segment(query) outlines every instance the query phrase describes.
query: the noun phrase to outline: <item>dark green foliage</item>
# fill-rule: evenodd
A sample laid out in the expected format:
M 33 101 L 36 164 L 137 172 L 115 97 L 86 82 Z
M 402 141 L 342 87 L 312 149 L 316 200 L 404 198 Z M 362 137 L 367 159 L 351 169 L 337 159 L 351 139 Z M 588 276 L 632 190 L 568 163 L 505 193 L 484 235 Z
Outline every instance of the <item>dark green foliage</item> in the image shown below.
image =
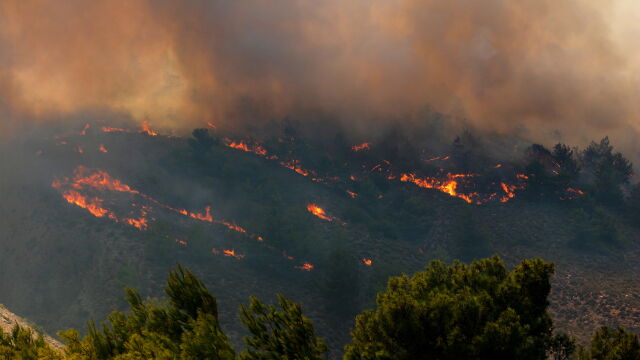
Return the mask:
M 169 298 L 167 305 L 150 302 L 143 302 L 139 294 L 134 289 L 127 289 L 127 299 L 131 313 L 127 314 L 116 311 L 109 315 L 109 325 L 103 324 L 102 329 L 97 329 L 93 322 L 89 323 L 87 335 L 82 340 L 75 329 L 60 334 L 67 344 L 67 355 L 79 359 L 110 359 L 116 357 L 124 359 L 142 359 L 171 358 L 194 359 L 202 358 L 217 359 L 233 359 L 235 355 L 233 350 L 228 343 L 218 324 L 216 300 L 203 285 L 202 281 L 189 271 L 178 266 L 174 271 L 170 272 L 165 290 Z
M 550 289 L 549 279 L 553 271 L 553 265 L 538 259 L 524 261 L 512 271 L 507 271 L 503 262 L 497 257 L 476 261 L 468 266 L 456 261 L 451 267 L 439 261 L 432 262 L 426 269 L 410 278 L 406 275 L 390 279 L 387 291 L 378 295 L 376 309 L 357 316 L 355 328 L 352 332 L 353 342 L 346 347 L 345 359 L 545 359 L 551 338 L 551 320 L 547 312 L 547 299 Z
M 585 149 L 581 155 L 582 162 L 585 169 L 593 179 L 594 194 L 597 200 L 608 205 L 618 205 L 622 203 L 623 197 L 621 185 L 628 183 L 633 171 L 632 164 L 618 152 L 614 153 L 607 136 L 598 143 L 593 142 Z
M 531 199 L 537 199 L 558 200 L 563 198 L 567 188 L 574 188 L 580 172 L 580 167 L 573 151 L 568 145 L 558 143 L 554 147 L 552 152 L 541 145 L 537 144 L 532 145 L 527 151 L 528 163 L 525 168 L 525 172 L 528 176 L 527 187 L 525 191 L 526 196 Z
M 61 354 L 51 349 L 40 334 L 36 334 L 30 329 L 23 328 L 16 324 L 8 335 L 0 330 L 0 359 L 7 360 L 48 360 L 61 359 Z
M 637 335 L 620 328 L 615 330 L 605 326 L 596 332 L 592 338 L 589 350 L 582 350 L 579 356 L 579 360 L 640 360 L 640 343 Z
M 300 305 L 278 294 L 278 301 L 280 309 L 273 305 L 266 305 L 257 298 L 252 296 L 249 307 L 241 305 L 241 321 L 248 329 L 251 335 L 245 338 L 245 342 L 250 347 L 240 354 L 240 359 L 306 359 L 311 360 L 324 358 L 328 348 L 321 339 L 316 337 L 310 320 L 303 315 Z
M 554 360 L 567 360 L 572 359 L 572 357 L 575 353 L 577 348 L 575 339 L 568 335 L 564 333 L 560 333 L 553 336 L 550 342 L 550 358 Z

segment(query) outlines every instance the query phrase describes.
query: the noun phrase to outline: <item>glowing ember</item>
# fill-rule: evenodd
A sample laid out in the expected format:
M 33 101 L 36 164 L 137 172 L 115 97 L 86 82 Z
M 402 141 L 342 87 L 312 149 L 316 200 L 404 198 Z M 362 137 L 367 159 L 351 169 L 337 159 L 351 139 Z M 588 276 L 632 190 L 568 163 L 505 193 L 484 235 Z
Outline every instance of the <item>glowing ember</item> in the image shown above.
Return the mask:
M 100 149 L 98 150 L 104 153 L 108 153 L 108 150 L 103 146 L 105 145 L 100 144 L 98 149 Z
M 362 262 L 366 265 L 368 266 L 372 266 L 372 260 L 367 258 L 362 258 Z
M 84 151 L 82 147 L 79 146 L 74 149 L 74 150 L 79 153 L 82 154 L 84 153 Z
M 295 268 L 306 271 L 310 271 L 315 268 L 314 267 L 314 266 L 309 263 L 305 263 L 300 266 L 296 266 Z
M 209 127 L 213 129 L 216 129 L 217 127 L 214 123 L 210 122 L 207 123 L 208 127 Z
M 90 124 L 88 123 L 86 123 L 84 127 L 80 133 L 83 137 L 84 136 L 87 134 L 87 130 L 90 128 Z
M 241 259 L 245 257 L 245 255 L 237 253 L 236 253 L 234 249 L 229 249 L 231 250 L 223 250 L 223 252 L 224 256 L 228 257 L 232 257 L 237 259 Z
M 511 199 L 515 197 L 515 191 L 518 187 L 514 185 L 509 185 L 503 182 L 502 181 L 501 186 L 502 188 L 505 193 L 505 197 L 504 195 L 500 200 L 502 203 L 507 202 Z
M 287 162 L 280 162 L 281 165 L 292 170 L 293 170 L 299 174 L 304 175 L 302 176 L 307 176 L 311 174 L 311 172 L 302 168 L 299 160 L 291 160 Z
M 355 198 L 359 195 L 358 194 L 352 191 L 348 190 L 346 190 L 346 193 L 353 198 Z
M 367 142 L 361 144 L 352 146 L 351 149 L 352 151 L 357 152 L 365 150 L 369 150 L 370 148 L 371 143 Z
M 502 166 L 502 164 L 498 164 L 493 167 L 495 168 L 501 168 Z
M 307 206 L 307 210 L 311 213 L 317 217 L 327 221 L 333 221 L 333 219 L 328 216 L 327 215 L 324 209 L 321 208 L 314 204 L 308 204 Z
M 110 133 L 111 132 L 130 132 L 132 131 L 120 128 L 104 126 L 100 129 L 104 132 Z
M 568 188 L 567 187 L 566 191 L 579 195 L 583 195 L 586 193 L 583 191 L 578 189 Z
M 518 179 L 525 180 L 529 179 L 529 177 L 527 175 L 523 174 L 517 174 L 516 176 Z
M 176 242 L 181 245 L 186 246 L 187 244 L 187 242 L 183 240 L 177 239 L 176 238 Z

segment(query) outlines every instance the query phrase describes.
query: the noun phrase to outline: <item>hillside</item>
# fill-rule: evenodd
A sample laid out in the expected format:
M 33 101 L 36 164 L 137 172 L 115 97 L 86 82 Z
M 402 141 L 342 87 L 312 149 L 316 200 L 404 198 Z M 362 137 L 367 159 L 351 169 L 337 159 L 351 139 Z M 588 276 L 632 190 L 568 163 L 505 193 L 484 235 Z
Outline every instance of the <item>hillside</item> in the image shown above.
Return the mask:
M 532 199 L 520 175 L 522 158 L 509 153 L 497 158 L 484 146 L 445 142 L 424 147 L 397 134 L 377 139 L 368 144 L 327 136 L 317 140 L 288 129 L 263 139 L 233 138 L 231 133 L 201 132 L 192 137 L 160 136 L 150 129 L 105 128 L 97 124 L 55 136 L 30 137 L 3 148 L 2 168 L 0 219 L 0 302 L 52 332 L 69 327 L 82 327 L 86 318 L 102 319 L 109 311 L 124 307 L 120 289 L 134 285 L 145 296 L 158 297 L 166 272 L 178 262 L 192 269 L 219 299 L 222 326 L 232 342 L 239 345 L 243 336 L 236 309 L 253 294 L 271 302 L 279 292 L 299 302 L 335 354 L 346 341 L 353 314 L 372 306 L 375 292 L 383 288 L 388 276 L 422 269 L 432 259 L 473 259 L 497 252 L 511 265 L 524 258 L 539 257 L 557 263 L 551 302 L 556 325 L 584 340 L 598 325 L 613 324 L 640 332 L 640 296 L 630 291 L 639 287 L 640 235 L 637 222 L 612 207 L 593 207 L 586 197 L 563 192 L 556 200 Z M 576 244 L 581 229 L 601 218 L 613 219 L 616 241 Z M 465 164 L 447 159 L 446 150 L 475 156 Z M 525 148 L 519 143 L 514 153 L 523 153 Z

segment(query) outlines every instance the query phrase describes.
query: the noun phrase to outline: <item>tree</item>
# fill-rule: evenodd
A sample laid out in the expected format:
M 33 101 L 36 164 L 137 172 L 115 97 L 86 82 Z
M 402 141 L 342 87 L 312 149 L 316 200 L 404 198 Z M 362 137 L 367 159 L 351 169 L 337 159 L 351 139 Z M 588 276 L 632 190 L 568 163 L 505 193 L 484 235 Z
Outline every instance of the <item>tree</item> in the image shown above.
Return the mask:
M 66 353 L 71 359 L 173 359 L 179 357 L 183 359 L 196 359 L 201 358 L 230 360 L 235 358 L 235 353 L 220 328 L 217 317 L 217 306 L 215 297 L 209 293 L 202 281 L 188 270 L 180 266 L 170 272 L 165 290 L 169 300 L 165 303 L 142 300 L 138 292 L 132 289 L 126 289 L 130 313 L 115 311 L 108 316 L 109 324 L 103 324 L 100 331 L 92 321 L 88 326 L 88 334 L 81 339 L 77 330 L 70 330 L 59 334 L 67 344 Z
M 640 182 L 633 187 L 627 200 L 627 206 L 630 211 L 631 215 L 636 217 L 640 215 Z
M 434 261 L 423 271 L 417 273 L 411 278 L 405 275 L 389 279 L 387 292 L 378 293 L 376 309 L 364 312 L 356 317 L 356 325 L 352 332 L 352 343 L 346 346 L 345 359 L 545 359 L 550 348 L 552 332 L 552 322 L 547 310 L 550 287 L 549 279 L 553 271 L 553 265 L 538 259 L 526 260 L 509 272 L 499 257 L 494 257 L 477 261 L 468 266 L 459 262 L 449 266 L 439 261 Z
M 579 360 L 640 360 L 640 343 L 637 335 L 631 333 L 620 327 L 614 330 L 606 326 L 598 330 L 592 338 L 589 350 L 582 350 L 579 356 Z
M 598 143 L 593 142 L 585 149 L 581 155 L 582 164 L 585 169 L 594 180 L 594 191 L 596 199 L 608 205 L 617 205 L 621 203 L 623 199 L 623 195 L 620 186 L 628 183 L 633 171 L 632 164 L 618 152 L 614 153 L 607 136 Z
M 44 340 L 41 334 L 36 334 L 30 329 L 15 325 L 12 329 L 10 333 L 6 334 L 0 330 L 0 359 L 39 360 L 62 360 L 61 354 L 51 348 Z
M 252 296 L 249 307 L 241 305 L 241 321 L 248 329 L 252 336 L 245 337 L 245 343 L 250 347 L 240 354 L 240 359 L 272 360 L 287 359 L 303 359 L 307 360 L 324 359 L 327 348 L 322 339 L 316 337 L 311 321 L 302 314 L 300 305 L 278 294 L 278 301 L 281 311 L 274 305 L 267 306 L 256 297 Z
M 214 145 L 218 144 L 218 140 L 212 137 L 207 129 L 202 128 L 200 129 L 195 129 L 192 133 L 193 138 L 189 139 L 188 142 L 192 149 L 198 154 L 203 154 L 209 152 Z

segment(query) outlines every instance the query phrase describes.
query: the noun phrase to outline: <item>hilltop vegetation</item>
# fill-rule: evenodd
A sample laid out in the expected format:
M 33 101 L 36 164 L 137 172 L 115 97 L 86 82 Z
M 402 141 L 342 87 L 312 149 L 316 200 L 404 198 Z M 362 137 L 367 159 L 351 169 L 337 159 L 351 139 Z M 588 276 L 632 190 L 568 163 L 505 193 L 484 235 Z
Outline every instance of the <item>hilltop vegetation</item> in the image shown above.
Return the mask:
M 509 272 L 500 258 L 494 257 L 477 261 L 469 265 L 457 262 L 450 266 L 435 260 L 424 270 L 413 275 L 390 278 L 386 291 L 378 294 L 376 307 L 357 316 L 351 343 L 346 346 L 344 359 L 529 359 L 533 360 L 554 359 L 607 360 L 640 359 L 640 344 L 638 336 L 619 328 L 615 330 L 605 327 L 595 332 L 589 348 L 577 347 L 574 339 L 562 333 L 554 333 L 552 320 L 547 311 L 553 265 L 540 259 L 526 260 Z M 316 336 L 311 321 L 303 315 L 300 305 L 279 294 L 278 305 L 267 305 L 253 296 L 249 305 L 240 307 L 242 321 L 250 334 L 244 338 L 246 349 L 239 351 L 234 350 L 220 327 L 216 299 L 191 272 L 179 266 L 169 274 L 165 291 L 167 299 L 151 299 L 143 301 L 136 289 L 126 289 L 129 312 L 112 312 L 100 329 L 90 321 L 87 336 L 82 337 L 73 329 L 59 333 L 67 345 L 62 352 L 53 349 L 39 336 L 17 325 L 8 335 L 0 334 L 0 353 L 4 358 L 29 360 L 44 359 L 124 359 L 325 359 L 328 351 L 324 341 Z
M 355 314 L 373 306 L 375 293 L 383 289 L 389 276 L 416 272 L 432 259 L 471 261 L 498 252 L 511 267 L 526 258 L 539 256 L 557 263 L 550 311 L 558 327 L 585 342 L 599 326 L 621 324 L 633 331 L 640 329 L 638 286 L 638 222 L 640 191 L 631 182 L 629 162 L 605 139 L 580 150 L 560 144 L 551 148 L 521 144 L 492 148 L 497 141 L 464 133 L 445 141 L 418 141 L 414 135 L 392 130 L 371 141 L 367 150 L 353 151 L 355 141 L 336 135 L 310 136 L 292 122 L 281 123 L 282 131 L 257 139 L 235 137 L 226 133 L 200 129 L 189 138 L 150 135 L 136 132 L 104 133 L 94 124 L 85 135 L 72 134 L 60 139 L 30 140 L 21 145 L 23 162 L 4 166 L 2 188 L 6 198 L 0 207 L 0 224 L 5 230 L 0 241 L 0 301 L 52 331 L 75 326 L 83 333 L 86 318 L 102 318 L 113 309 L 124 309 L 127 305 L 117 294 L 122 286 L 135 286 L 143 297 L 157 297 L 166 272 L 178 261 L 191 269 L 216 293 L 220 308 L 219 325 L 236 349 L 246 332 L 235 309 L 251 295 L 270 300 L 282 292 L 302 305 L 334 357 L 348 341 Z M 99 218 L 62 198 L 62 190 L 50 187 L 53 180 L 71 179 L 80 164 L 93 174 L 100 170 L 145 196 L 84 186 L 82 195 L 104 199 L 102 205 L 121 219 L 139 217 L 144 206 L 150 207 L 146 231 L 104 216 Z M 243 227 L 248 233 L 240 233 L 218 222 L 208 222 L 160 207 L 158 203 L 204 217 L 208 205 L 213 219 Z M 310 203 L 322 208 L 331 222 L 306 210 Z M 231 141 L 242 142 L 251 151 L 230 147 Z M 422 182 L 401 181 L 402 174 L 411 174 Z M 457 181 L 456 196 L 449 193 L 452 179 Z M 256 152 L 261 146 L 267 156 Z

